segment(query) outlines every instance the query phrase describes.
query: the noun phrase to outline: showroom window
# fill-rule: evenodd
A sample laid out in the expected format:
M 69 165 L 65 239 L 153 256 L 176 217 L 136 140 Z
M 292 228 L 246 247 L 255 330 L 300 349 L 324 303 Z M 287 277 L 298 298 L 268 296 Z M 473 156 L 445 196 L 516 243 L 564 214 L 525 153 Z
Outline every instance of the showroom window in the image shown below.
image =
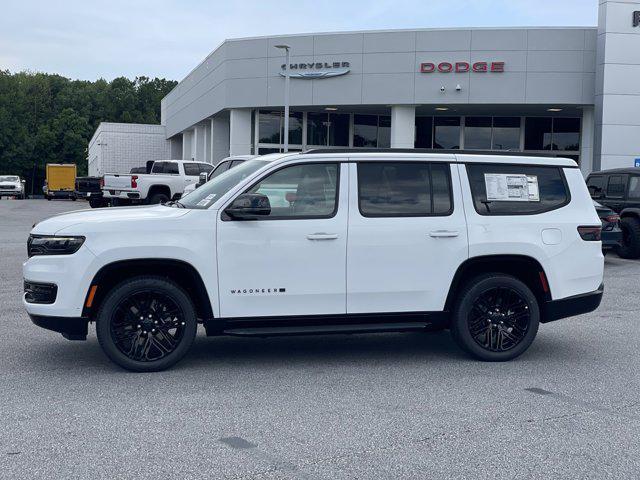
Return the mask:
M 464 140 L 464 148 L 472 150 L 510 150 L 514 151 L 520 149 L 520 117 L 465 117 Z
M 307 145 L 320 146 L 349 146 L 349 128 L 350 114 L 334 114 L 309 112 L 307 115 Z
M 390 116 L 366 115 L 355 114 L 354 117 L 354 134 L 353 147 L 389 148 L 390 144 L 390 137 L 391 123 Z
M 431 149 L 433 144 L 432 145 L 433 133 L 433 117 L 416 117 L 415 130 L 415 148 L 422 148 Z
M 433 149 L 460 149 L 460 117 L 434 117 L 434 122 Z
M 282 143 L 284 139 L 284 117 L 283 112 L 260 110 L 258 116 L 258 139 L 260 152 L 265 149 L 270 150 L 280 151 Z M 290 112 L 289 119 L 289 145 L 302 149 L 303 112 Z
M 566 151 L 579 151 L 580 135 L 580 118 L 532 117 L 527 117 L 525 121 L 525 150 L 543 150 Z

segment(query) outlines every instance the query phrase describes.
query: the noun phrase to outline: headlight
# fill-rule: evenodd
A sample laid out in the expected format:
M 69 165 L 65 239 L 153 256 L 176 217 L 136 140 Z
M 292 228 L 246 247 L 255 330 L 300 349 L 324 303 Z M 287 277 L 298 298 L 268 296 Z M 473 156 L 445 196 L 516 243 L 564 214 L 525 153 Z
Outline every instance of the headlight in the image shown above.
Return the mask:
M 54 236 L 30 235 L 27 244 L 28 256 L 31 257 L 35 255 L 69 255 L 74 253 L 80 248 L 86 237 L 78 236 Z

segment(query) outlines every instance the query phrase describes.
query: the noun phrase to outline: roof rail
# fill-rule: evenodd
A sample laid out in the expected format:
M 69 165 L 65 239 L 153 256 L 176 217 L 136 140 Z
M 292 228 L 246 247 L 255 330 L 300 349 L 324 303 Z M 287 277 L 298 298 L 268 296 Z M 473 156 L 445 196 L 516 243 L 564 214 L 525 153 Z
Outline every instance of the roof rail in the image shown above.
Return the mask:
M 450 149 L 402 148 L 359 148 L 316 148 L 301 152 L 304 154 L 320 154 L 327 153 L 331 154 L 342 153 L 428 153 L 451 154 L 480 155 L 505 156 L 536 157 L 547 157 L 552 158 L 566 156 L 561 152 L 527 153 L 526 152 L 504 151 L 471 150 L 457 149 Z

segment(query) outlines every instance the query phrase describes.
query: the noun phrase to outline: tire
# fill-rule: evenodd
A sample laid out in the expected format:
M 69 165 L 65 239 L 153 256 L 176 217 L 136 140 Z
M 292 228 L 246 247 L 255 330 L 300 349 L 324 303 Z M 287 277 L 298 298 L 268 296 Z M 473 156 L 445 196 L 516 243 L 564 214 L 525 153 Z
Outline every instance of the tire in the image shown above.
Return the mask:
M 169 197 L 165 194 L 163 193 L 156 193 L 149 197 L 148 204 L 152 205 L 157 204 L 164 203 L 169 201 Z
M 527 350 L 537 334 L 540 318 L 540 310 L 536 297 L 524 283 L 514 277 L 498 273 L 479 275 L 467 283 L 460 292 L 453 314 L 450 327 L 452 336 L 456 343 L 466 352 L 477 359 L 485 361 L 506 361 L 516 358 Z M 503 307 L 505 303 L 512 305 L 505 312 Z
M 45 197 L 47 201 L 51 201 L 51 197 L 47 195 L 46 197 Z
M 70 198 L 72 201 L 76 201 L 77 199 L 78 198 L 74 195 L 70 196 Z
M 90 198 L 89 200 L 89 204 L 91 208 L 100 208 L 106 205 L 103 199 L 101 198 Z
M 616 252 L 621 258 L 630 259 L 635 259 L 640 258 L 640 220 L 635 217 L 625 217 L 620 220 L 620 224 L 623 234 L 621 245 L 616 248 Z
M 102 303 L 96 316 L 96 331 L 98 340 L 104 352 L 110 360 L 125 369 L 137 372 L 148 372 L 164 370 L 172 366 L 185 356 L 193 343 L 197 330 L 197 319 L 195 309 L 189 296 L 178 284 L 166 278 L 155 276 L 140 276 L 123 281 L 108 292 Z

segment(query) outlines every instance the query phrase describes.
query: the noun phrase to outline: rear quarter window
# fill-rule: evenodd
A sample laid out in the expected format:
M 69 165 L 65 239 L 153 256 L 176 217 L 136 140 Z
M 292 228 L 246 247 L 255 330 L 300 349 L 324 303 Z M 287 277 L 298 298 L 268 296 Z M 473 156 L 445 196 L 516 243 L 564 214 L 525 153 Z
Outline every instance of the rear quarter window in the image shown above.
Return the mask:
M 561 168 L 549 166 L 510 165 L 496 164 L 468 164 L 466 167 L 475 209 L 481 215 L 527 215 L 541 213 L 560 208 L 570 202 L 570 194 Z M 490 189 L 489 195 L 486 188 Z

